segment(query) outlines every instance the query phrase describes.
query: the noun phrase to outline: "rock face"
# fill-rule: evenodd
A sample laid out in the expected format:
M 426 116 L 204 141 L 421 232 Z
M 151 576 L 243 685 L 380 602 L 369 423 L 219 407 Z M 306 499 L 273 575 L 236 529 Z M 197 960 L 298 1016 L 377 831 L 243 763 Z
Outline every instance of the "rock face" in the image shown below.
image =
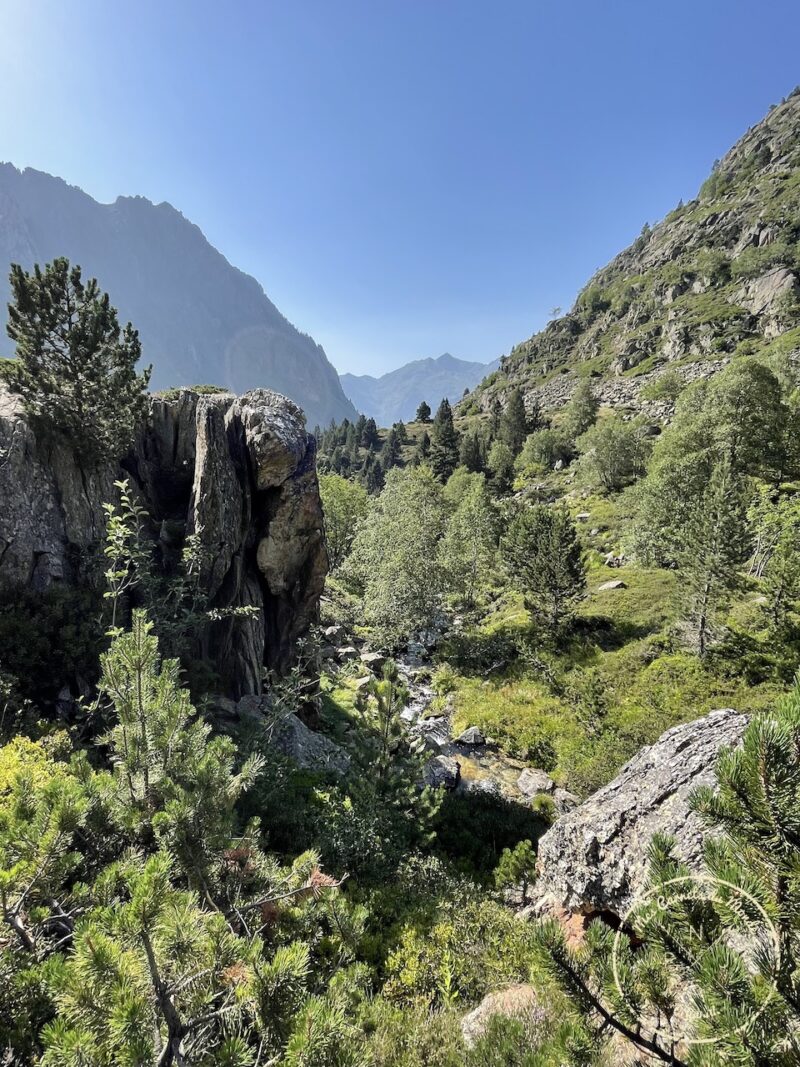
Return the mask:
M 197 534 L 203 550 L 203 584 L 213 608 L 255 607 L 253 618 L 221 618 L 198 635 L 198 652 L 213 664 L 225 691 L 233 697 L 260 692 L 264 666 L 281 670 L 291 662 L 296 641 L 316 618 L 327 565 L 321 510 L 314 462 L 315 442 L 306 432 L 302 412 L 288 399 L 263 389 L 237 397 L 231 394 L 205 395 L 183 389 L 173 397 L 153 397 L 147 422 L 121 468 L 93 471 L 80 462 L 66 442 L 39 440 L 12 396 L 0 390 L 0 588 L 24 585 L 41 591 L 54 582 L 81 583 L 97 581 L 99 555 L 105 526 L 103 503 L 117 498 L 114 480 L 126 477 L 149 517 L 149 533 L 166 568 L 175 563 L 186 535 Z
M 749 718 L 729 708 L 711 712 L 702 719 L 668 730 L 656 743 L 640 751 L 620 772 L 616 778 L 573 811 L 559 818 L 539 842 L 538 853 L 539 878 L 534 889 L 539 909 L 623 916 L 646 881 L 648 843 L 656 831 L 675 836 L 678 856 L 694 868 L 700 865 L 704 832 L 700 819 L 689 810 L 688 797 L 698 785 L 714 784 L 714 763 L 720 750 L 739 743 Z

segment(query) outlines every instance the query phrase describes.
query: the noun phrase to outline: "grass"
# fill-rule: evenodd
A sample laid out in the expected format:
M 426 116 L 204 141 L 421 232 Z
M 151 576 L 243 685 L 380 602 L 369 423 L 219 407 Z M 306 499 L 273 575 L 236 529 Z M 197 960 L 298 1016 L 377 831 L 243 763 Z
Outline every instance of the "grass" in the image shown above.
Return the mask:
M 682 646 L 677 625 L 680 619 L 679 575 L 672 571 L 630 565 L 614 570 L 595 563 L 588 568 L 588 595 L 578 609 L 574 638 L 566 647 L 539 655 L 548 664 L 548 677 L 533 675 L 520 660 L 506 660 L 501 670 L 487 674 L 469 666 L 469 657 L 441 675 L 453 703 L 455 732 L 477 725 L 508 753 L 549 771 L 558 782 L 585 796 L 611 779 L 625 761 L 672 726 L 698 718 L 721 706 L 754 713 L 771 705 L 785 687 L 767 674 L 757 680 L 749 677 L 734 648 L 704 662 Z M 530 632 L 530 618 L 516 594 L 503 597 L 475 631 L 475 640 L 518 641 Z M 572 503 L 573 508 L 591 510 L 592 524 L 616 531 L 620 520 L 620 499 L 595 498 Z M 733 605 L 729 621 L 733 626 L 758 632 L 758 591 L 754 582 Z M 626 583 L 623 589 L 601 591 L 598 586 L 618 578 Z

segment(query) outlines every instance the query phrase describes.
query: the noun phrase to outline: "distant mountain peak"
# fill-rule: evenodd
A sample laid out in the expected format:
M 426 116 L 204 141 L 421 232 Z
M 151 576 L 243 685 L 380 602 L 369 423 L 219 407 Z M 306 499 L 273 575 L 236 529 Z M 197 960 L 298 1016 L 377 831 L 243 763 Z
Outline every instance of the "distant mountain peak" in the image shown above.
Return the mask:
M 459 399 L 466 389 L 471 389 L 496 367 L 498 363 L 486 364 L 462 360 L 447 352 L 437 357 L 428 357 L 409 362 L 381 376 L 342 374 L 340 378 L 345 392 L 360 412 L 375 418 L 379 425 L 386 426 L 398 421 L 411 421 L 419 404 L 424 400 L 434 409 L 444 397 L 453 402 Z

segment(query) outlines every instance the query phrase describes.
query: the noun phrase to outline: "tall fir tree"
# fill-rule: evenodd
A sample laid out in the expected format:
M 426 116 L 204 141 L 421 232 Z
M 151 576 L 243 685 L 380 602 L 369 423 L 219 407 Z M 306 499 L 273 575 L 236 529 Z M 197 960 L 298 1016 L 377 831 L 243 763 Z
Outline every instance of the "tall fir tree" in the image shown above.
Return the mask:
M 730 459 L 726 458 L 715 465 L 699 506 L 694 510 L 688 521 L 680 566 L 684 579 L 687 611 L 699 654 L 703 658 L 713 637 L 715 621 L 740 583 L 741 577 L 739 571 L 749 548 L 747 533 L 747 488 L 742 476 L 735 474 Z
M 501 542 L 501 549 L 510 580 L 522 592 L 527 607 L 534 615 L 534 620 L 543 622 L 548 632 L 556 638 L 563 634 L 586 587 L 586 573 L 574 524 L 564 508 L 543 505 L 522 508 L 512 520 Z
M 499 425 L 498 437 L 510 450 L 513 457 L 519 455 L 527 436 L 531 429 L 528 419 L 522 394 L 519 389 L 515 388 L 510 391 Z
M 415 416 L 415 422 L 426 423 L 430 422 L 431 413 L 431 409 L 427 402 L 423 400 L 418 407 Z
M 431 466 L 436 476 L 441 482 L 445 482 L 458 464 L 459 456 L 459 437 L 454 425 L 452 409 L 448 400 L 444 398 L 441 402 L 434 419 L 431 438 Z

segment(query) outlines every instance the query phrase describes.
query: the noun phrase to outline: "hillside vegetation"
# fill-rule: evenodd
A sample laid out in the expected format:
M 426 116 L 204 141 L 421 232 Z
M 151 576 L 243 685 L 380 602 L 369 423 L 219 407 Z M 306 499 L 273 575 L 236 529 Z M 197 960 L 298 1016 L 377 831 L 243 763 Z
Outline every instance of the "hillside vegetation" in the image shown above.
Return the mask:
M 701 373 L 700 362 L 711 372 L 735 356 L 796 351 L 800 345 L 800 297 L 798 243 L 800 229 L 800 92 L 796 91 L 748 132 L 715 167 L 694 200 L 680 204 L 659 224 L 644 227 L 638 239 L 588 282 L 570 311 L 504 356 L 499 370 L 475 390 L 463 406 L 465 411 L 487 411 L 492 401 L 516 387 L 546 407 L 561 404 L 581 375 L 600 379 L 609 398 L 635 404 L 641 400 L 641 386 L 669 368 L 686 380 Z

